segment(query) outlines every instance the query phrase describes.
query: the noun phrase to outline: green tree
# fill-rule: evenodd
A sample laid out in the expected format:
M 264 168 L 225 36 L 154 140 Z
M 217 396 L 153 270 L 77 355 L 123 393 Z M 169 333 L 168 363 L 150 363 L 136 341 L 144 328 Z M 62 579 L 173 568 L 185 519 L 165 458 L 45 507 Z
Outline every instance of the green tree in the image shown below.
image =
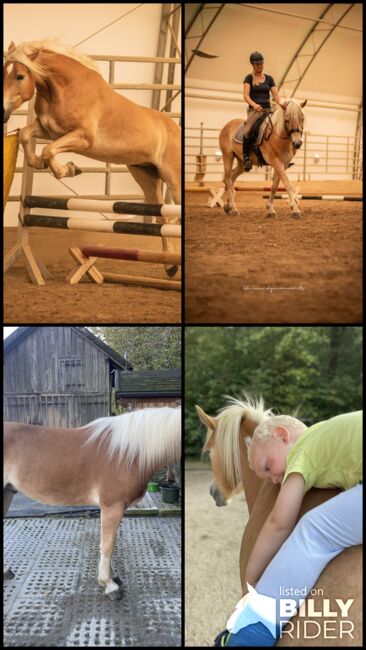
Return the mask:
M 89 327 L 90 331 L 122 356 L 127 355 L 127 359 L 133 366 L 135 370 L 147 370 L 176 369 L 181 367 L 181 328 L 177 326 L 162 327 L 156 326 L 151 326 L 119 327 L 109 326 L 107 327 Z
M 214 414 L 225 404 L 225 395 L 239 396 L 245 391 L 263 396 L 266 404 L 277 412 L 292 413 L 298 410 L 298 414 L 308 425 L 344 412 L 360 409 L 362 405 L 362 328 L 341 326 L 273 327 L 244 326 L 240 327 L 188 327 L 185 331 L 185 446 L 187 455 L 199 454 L 203 444 L 205 433 L 197 418 L 194 405 L 199 403 L 209 414 Z

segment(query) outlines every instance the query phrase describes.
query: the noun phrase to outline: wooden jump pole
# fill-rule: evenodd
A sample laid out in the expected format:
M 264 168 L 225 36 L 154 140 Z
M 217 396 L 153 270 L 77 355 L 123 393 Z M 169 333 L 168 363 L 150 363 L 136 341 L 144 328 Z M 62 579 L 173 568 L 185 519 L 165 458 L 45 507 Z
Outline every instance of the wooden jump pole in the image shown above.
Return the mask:
M 135 276 L 101 271 L 94 266 L 99 258 L 129 260 L 144 262 L 165 263 L 177 265 L 181 264 L 181 254 L 153 251 L 149 251 L 130 249 L 113 249 L 96 246 L 86 246 L 82 248 L 74 247 L 70 247 L 70 254 L 79 264 L 78 268 L 70 272 L 66 279 L 69 284 L 77 284 L 86 275 L 93 281 L 98 284 L 102 284 L 106 282 L 137 285 L 140 286 L 181 291 L 181 281 L 142 276 Z
M 80 249 L 84 257 L 91 257 L 111 259 L 158 263 L 164 264 L 181 265 L 181 255 L 178 253 L 153 251 L 151 250 L 133 249 L 111 248 L 100 246 L 83 246 Z

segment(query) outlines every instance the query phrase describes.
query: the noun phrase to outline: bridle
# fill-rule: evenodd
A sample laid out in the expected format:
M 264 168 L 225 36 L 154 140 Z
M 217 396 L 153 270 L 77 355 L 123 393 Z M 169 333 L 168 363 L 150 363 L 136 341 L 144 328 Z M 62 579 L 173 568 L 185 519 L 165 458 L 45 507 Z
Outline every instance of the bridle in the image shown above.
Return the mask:
M 286 122 L 284 122 L 284 128 L 287 135 L 286 136 L 282 136 L 275 133 L 271 119 L 271 115 L 268 115 L 269 121 L 271 125 L 271 133 L 269 134 L 273 134 L 277 136 L 278 138 L 286 140 L 291 140 L 291 134 L 296 132 L 300 133 L 301 137 L 303 133 L 303 130 L 298 128 L 289 130 L 288 129 L 286 125 Z

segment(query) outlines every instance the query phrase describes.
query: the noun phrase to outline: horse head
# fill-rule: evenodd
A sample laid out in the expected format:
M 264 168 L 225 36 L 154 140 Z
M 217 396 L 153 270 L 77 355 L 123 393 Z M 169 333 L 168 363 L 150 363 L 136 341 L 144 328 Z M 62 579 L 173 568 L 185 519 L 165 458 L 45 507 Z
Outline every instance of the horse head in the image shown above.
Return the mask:
M 249 510 L 252 508 L 262 482 L 249 466 L 247 452 L 247 444 L 259 423 L 271 415 L 271 410 L 264 410 L 262 398 L 257 401 L 246 395 L 244 401 L 233 398 L 228 398 L 228 405 L 221 410 L 216 418 L 208 415 L 197 405 L 196 409 L 200 420 L 207 428 L 207 433 L 203 451 L 209 453 L 213 474 L 215 479 L 210 488 L 210 493 L 218 506 L 226 505 L 229 499 L 244 488 Z
M 3 72 L 4 88 L 3 122 L 6 123 L 9 119 L 11 114 L 21 106 L 25 102 L 30 100 L 34 96 L 36 82 L 34 74 L 42 75 L 42 67 L 35 61 L 42 50 L 27 53 L 22 47 L 18 47 L 12 42 L 9 47 L 5 59 Z
M 302 144 L 302 137 L 304 122 L 304 115 L 301 109 L 307 104 L 307 99 L 300 103 L 293 99 L 289 99 L 283 104 L 282 109 L 285 111 L 284 116 L 284 128 L 295 149 L 299 149 Z

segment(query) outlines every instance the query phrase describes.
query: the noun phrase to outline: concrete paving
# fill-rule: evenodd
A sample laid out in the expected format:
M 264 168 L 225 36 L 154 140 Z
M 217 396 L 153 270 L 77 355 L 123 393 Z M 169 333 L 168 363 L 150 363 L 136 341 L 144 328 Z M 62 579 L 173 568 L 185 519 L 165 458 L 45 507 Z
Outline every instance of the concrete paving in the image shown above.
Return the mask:
M 77 646 L 96 647 L 138 646 L 143 647 L 180 647 L 181 641 L 181 517 L 128 516 L 119 527 L 113 559 L 114 575 L 118 574 L 122 582 L 123 598 L 119 602 L 107 599 L 97 581 L 100 529 L 99 519 L 79 516 L 79 518 L 7 518 L 4 523 L 6 561 L 16 576 L 4 582 L 4 647 L 20 646 L 71 647 Z
M 99 507 L 95 506 L 57 506 L 44 504 L 29 498 L 18 492 L 14 497 L 8 510 L 7 517 L 39 517 L 55 515 L 72 516 L 79 516 L 83 515 L 94 516 L 99 516 Z M 174 515 L 180 515 L 181 507 L 180 500 L 175 504 L 166 503 L 162 501 L 161 491 L 152 493 L 146 492 L 143 498 L 136 504 L 127 509 L 125 516 L 148 515 L 160 515 L 165 516 Z

